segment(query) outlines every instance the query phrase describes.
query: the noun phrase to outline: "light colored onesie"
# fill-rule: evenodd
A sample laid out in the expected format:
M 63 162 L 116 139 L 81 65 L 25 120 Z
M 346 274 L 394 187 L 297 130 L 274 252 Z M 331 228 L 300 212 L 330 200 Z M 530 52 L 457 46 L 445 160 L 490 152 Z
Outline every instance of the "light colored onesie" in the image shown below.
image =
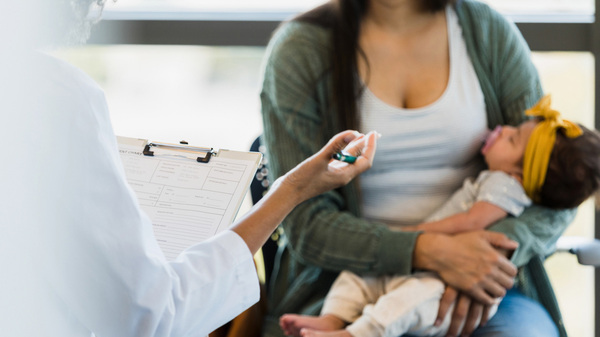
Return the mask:
M 434 273 L 422 272 L 409 276 L 396 276 L 362 277 L 344 270 L 336 280 L 326 298 L 321 314 L 332 314 L 348 322 L 353 322 L 345 328 L 355 337 L 370 337 L 374 336 L 397 337 L 407 333 L 414 336 L 443 336 L 449 327 L 451 315 L 446 315 L 444 323 L 437 327 L 433 326 L 438 310 L 439 302 L 446 286 Z M 520 183 L 508 174 L 500 171 L 482 171 L 475 181 L 467 178 L 463 185 L 438 211 L 428 218 L 426 222 L 439 220 L 460 212 L 466 211 L 477 201 L 489 202 L 501 208 L 514 217 L 519 216 L 526 206 L 531 205 L 531 201 L 526 195 Z M 496 312 L 497 304 L 490 311 L 490 317 Z

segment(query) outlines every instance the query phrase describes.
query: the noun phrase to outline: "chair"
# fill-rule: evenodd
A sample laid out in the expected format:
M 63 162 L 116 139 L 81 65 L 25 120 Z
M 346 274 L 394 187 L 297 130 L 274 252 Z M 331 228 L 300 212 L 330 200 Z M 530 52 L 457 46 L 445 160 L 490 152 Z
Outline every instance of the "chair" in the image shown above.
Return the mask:
M 261 136 L 258 136 L 253 142 L 250 148 L 250 151 L 261 152 L 263 156 L 261 163 L 257 169 L 255 176 L 250 185 L 250 190 L 253 204 L 257 203 L 267 191 L 270 184 L 268 177 L 269 170 L 267 165 L 268 163 L 265 146 L 261 144 Z M 274 264 L 275 256 L 278 249 L 278 240 L 281 233 L 282 229 L 278 228 L 261 248 L 264 262 L 265 276 L 265 283 L 267 290 Z
M 600 240 L 582 237 L 577 237 L 563 236 L 557 241 L 556 248 L 556 253 L 569 253 L 575 255 L 579 264 L 596 268 L 600 266 Z M 560 327 L 565 334 L 566 335 L 565 327 Z M 595 331 L 595 335 L 598 335 L 599 331 Z M 596 294 L 596 301 L 598 301 L 598 297 Z
M 527 266 L 530 272 L 535 274 L 536 276 L 532 281 L 539 294 L 546 294 L 540 300 L 542 305 L 546 308 L 549 314 L 556 323 L 561 337 L 566 337 L 567 333 L 558 303 L 555 294 L 548 277 L 544 264 L 545 258 L 541 256 L 535 256 L 528 262 Z M 582 265 L 588 265 L 596 267 L 600 266 L 600 240 L 580 237 L 571 237 L 563 236 L 557 241 L 555 253 L 570 253 L 576 255 L 578 262 Z
M 556 248 L 556 252 L 565 252 L 573 254 L 577 257 L 579 264 L 597 267 L 600 267 L 600 240 L 580 237 L 569 237 L 565 236 L 560 238 L 557 243 Z

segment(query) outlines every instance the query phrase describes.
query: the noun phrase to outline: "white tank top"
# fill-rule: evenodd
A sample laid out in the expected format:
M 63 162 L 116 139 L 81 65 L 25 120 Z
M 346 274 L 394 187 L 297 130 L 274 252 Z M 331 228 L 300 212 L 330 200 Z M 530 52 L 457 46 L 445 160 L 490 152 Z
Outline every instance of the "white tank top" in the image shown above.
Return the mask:
M 488 129 L 484 98 L 479 82 L 468 55 L 456 14 L 450 5 L 446 10 L 450 57 L 450 71 L 448 84 L 442 96 L 430 105 L 421 108 L 407 109 L 391 106 L 380 100 L 366 87 L 358 103 L 361 118 L 361 131 L 378 130 L 383 136 L 378 142 L 377 151 L 372 168 L 361 176 L 363 214 L 365 218 L 386 223 L 391 226 L 411 225 L 421 222 L 443 204 L 462 185 L 464 178 L 476 176 L 483 167 L 483 163 L 478 153 Z

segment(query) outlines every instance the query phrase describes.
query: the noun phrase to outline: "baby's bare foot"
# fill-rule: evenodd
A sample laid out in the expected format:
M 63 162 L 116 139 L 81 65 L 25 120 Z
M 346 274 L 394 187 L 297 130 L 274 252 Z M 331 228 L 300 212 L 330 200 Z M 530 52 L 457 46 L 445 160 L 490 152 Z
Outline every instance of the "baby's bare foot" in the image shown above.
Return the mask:
M 323 331 L 314 330 L 306 328 L 305 328 L 301 330 L 301 337 L 352 337 L 352 335 L 346 330 Z
M 286 335 L 290 336 L 301 337 L 300 329 L 306 328 L 311 330 L 326 331 L 332 331 L 342 329 L 346 324 L 344 321 L 333 315 L 314 316 L 291 314 L 285 314 L 280 319 L 280 326 Z

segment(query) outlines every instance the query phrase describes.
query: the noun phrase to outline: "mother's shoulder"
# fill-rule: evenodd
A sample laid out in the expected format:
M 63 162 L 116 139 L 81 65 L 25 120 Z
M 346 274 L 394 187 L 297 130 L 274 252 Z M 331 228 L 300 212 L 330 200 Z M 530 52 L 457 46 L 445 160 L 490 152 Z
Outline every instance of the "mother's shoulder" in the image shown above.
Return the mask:
M 323 26 L 317 24 L 296 20 L 283 22 L 274 33 L 269 44 L 272 47 L 282 47 L 296 49 L 302 49 L 307 47 L 311 48 L 326 49 L 330 48 L 330 41 L 331 31 Z
M 458 0 L 455 6 L 457 13 L 463 22 L 466 17 L 471 18 L 472 22 L 477 23 L 481 25 L 491 24 L 499 21 L 502 22 L 507 22 L 506 18 L 500 13 L 486 3 L 482 2 L 478 0 Z

